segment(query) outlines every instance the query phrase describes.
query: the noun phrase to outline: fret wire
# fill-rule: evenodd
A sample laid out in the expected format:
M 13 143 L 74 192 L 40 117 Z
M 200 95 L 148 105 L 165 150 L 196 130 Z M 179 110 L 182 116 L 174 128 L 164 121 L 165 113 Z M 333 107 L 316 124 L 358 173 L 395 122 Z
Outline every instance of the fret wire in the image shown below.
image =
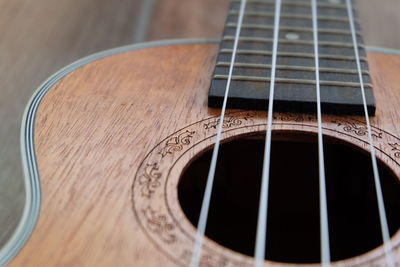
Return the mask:
M 318 3 L 318 7 L 327 8 L 346 9 L 346 5 L 344 4 L 336 4 L 322 3 Z M 310 7 L 311 5 L 307 2 L 298 1 L 296 2 L 288 2 L 282 3 L 282 5 L 291 6 Z M 249 5 L 250 4 L 252 3 L 259 4 L 274 4 L 275 2 L 276 1 L 271 1 L 253 0 L 248 0 Z M 233 2 L 238 2 L 241 0 L 233 0 Z
M 241 81 L 266 82 L 270 82 L 271 80 L 270 78 L 253 76 L 247 76 L 235 75 L 231 78 L 232 80 Z M 360 87 L 360 83 L 349 82 L 327 81 L 320 81 L 321 86 L 322 85 L 328 86 L 349 87 L 353 87 L 358 88 Z M 276 78 L 276 82 L 282 83 L 286 83 L 316 85 L 316 81 L 314 80 L 298 79 Z M 229 79 L 227 75 L 214 75 L 213 79 L 225 80 Z M 372 84 L 364 83 L 364 86 L 367 87 L 372 88 Z
M 237 54 L 248 55 L 260 55 L 271 56 L 272 52 L 268 51 L 258 50 L 248 50 L 242 49 L 244 50 L 237 50 Z M 277 56 L 288 57 L 310 58 L 314 58 L 314 55 L 311 53 L 297 53 L 279 52 Z M 355 61 L 356 59 L 355 57 L 351 56 L 344 56 L 334 55 L 322 54 L 321 53 L 320 58 L 325 59 L 330 59 L 348 61 Z M 220 52 L 222 54 L 227 54 L 232 53 L 232 49 L 221 49 Z M 359 57 L 361 61 L 367 61 L 367 58 L 363 57 Z
M 288 70 L 301 71 L 314 72 L 316 68 L 312 67 L 299 66 L 287 65 L 277 65 L 276 68 L 282 70 Z M 347 69 L 323 68 L 319 68 L 320 73 L 321 72 L 331 73 L 352 74 L 358 74 L 358 70 Z M 251 68 L 262 69 L 270 69 L 272 65 L 266 64 L 244 63 L 235 63 L 234 66 L 237 67 Z M 217 62 L 216 66 L 225 67 L 229 67 L 231 63 L 225 62 Z M 363 69 L 362 74 L 367 75 L 369 75 L 369 71 L 364 70 Z
M 318 31 L 319 33 L 334 34 L 351 35 L 351 31 L 335 29 L 329 29 L 319 28 Z M 273 26 L 269 25 L 253 24 L 243 24 L 243 29 L 252 29 L 269 30 L 273 30 Z M 295 31 L 304 32 L 310 32 L 314 31 L 310 28 L 304 27 L 295 27 L 281 26 L 281 30 L 286 31 L 292 31 L 297 32 Z M 234 23 L 226 23 L 226 27 L 232 28 L 236 28 L 238 26 Z M 357 31 L 356 33 L 357 35 L 361 35 L 361 31 Z
M 352 43 L 340 42 L 320 41 L 319 42 L 319 46 L 325 46 L 344 47 L 348 47 L 353 48 L 353 44 Z M 251 37 L 241 37 L 241 42 L 256 42 L 269 43 L 274 42 L 272 38 Z M 293 40 L 279 39 L 279 43 L 286 44 L 295 44 L 310 45 L 314 45 L 314 41 L 302 40 Z M 224 40 L 230 41 L 234 40 L 234 36 L 224 36 L 223 39 Z M 360 48 L 364 48 L 366 47 L 362 44 L 358 44 L 359 49 Z
M 312 20 L 312 16 L 310 15 L 301 15 L 289 13 L 284 13 L 280 16 L 283 18 L 294 19 L 303 19 Z M 270 12 L 258 11 L 247 11 L 245 16 L 256 16 L 269 17 L 273 17 L 275 13 Z M 319 20 L 332 21 L 345 22 L 349 22 L 348 18 L 344 17 L 334 16 L 319 16 Z M 232 11 L 229 11 L 229 15 L 238 15 L 238 12 L 234 10 L 230 10 Z

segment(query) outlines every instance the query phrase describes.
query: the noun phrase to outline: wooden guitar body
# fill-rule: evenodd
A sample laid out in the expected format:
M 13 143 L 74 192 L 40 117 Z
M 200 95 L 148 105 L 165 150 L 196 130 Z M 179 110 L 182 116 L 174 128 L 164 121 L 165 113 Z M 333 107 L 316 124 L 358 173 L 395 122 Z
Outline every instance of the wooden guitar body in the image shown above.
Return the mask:
M 21 249 L 8 266 L 187 266 L 190 261 L 196 229 L 186 217 L 178 201 L 178 185 L 180 177 L 188 164 L 213 145 L 220 110 L 207 108 L 207 94 L 218 48 L 216 43 L 192 42 L 161 46 L 154 43 L 143 49 L 132 47 L 109 52 L 109 56 L 98 55 L 79 62 L 53 77 L 38 90 L 27 109 L 23 126 L 22 140 L 28 197 L 25 216 L 10 248 L 11 255 Z M 377 105 L 376 115 L 371 120 L 377 156 L 396 176 L 400 178 L 400 90 L 399 86 L 400 56 L 369 52 L 368 57 Z M 323 115 L 323 130 L 325 135 L 368 151 L 368 141 L 364 117 Z M 223 129 L 223 142 L 265 131 L 266 127 L 266 112 L 235 110 L 229 110 Z M 226 248 L 207 238 L 203 247 L 202 266 L 252 266 L 252 258 Z M 317 130 L 315 115 L 275 113 L 272 131 L 285 134 L 298 133 L 313 136 Z M 333 266 L 384 266 L 383 246 L 361 255 L 333 263 Z M 395 258 L 400 260 L 400 233 L 392 238 Z M 284 263 L 266 262 L 270 266 L 280 266 Z

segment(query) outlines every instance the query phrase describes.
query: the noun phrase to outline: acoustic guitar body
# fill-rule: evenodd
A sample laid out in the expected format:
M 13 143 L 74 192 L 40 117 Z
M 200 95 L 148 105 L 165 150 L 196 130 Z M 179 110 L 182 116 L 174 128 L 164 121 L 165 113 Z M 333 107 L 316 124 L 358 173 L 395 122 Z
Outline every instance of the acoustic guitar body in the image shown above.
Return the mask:
M 25 228 L 27 242 L 8 266 L 187 266 L 190 262 L 196 231 L 195 223 L 191 222 L 191 203 L 198 213 L 198 200 L 194 195 L 205 187 L 202 178 L 190 183 L 190 175 L 197 172 L 192 165 L 202 166 L 200 161 L 212 149 L 216 134 L 220 110 L 208 108 L 207 98 L 218 49 L 217 43 L 189 41 L 168 45 L 150 44 L 143 48 L 135 46 L 116 50 L 80 61 L 54 76 L 39 89 L 28 106 L 23 127 L 23 154 L 30 201 L 26 213 L 30 216 L 32 235 L 26 221 L 22 223 L 21 229 Z M 368 57 L 376 101 L 376 115 L 371 118 L 374 145 L 382 169 L 397 181 L 400 176 L 400 90 L 399 86 L 400 56 L 369 52 Z M 276 175 L 288 190 L 278 192 L 282 198 L 295 202 L 294 195 L 311 190 L 318 196 L 317 182 L 303 181 L 301 164 L 293 165 L 289 158 L 307 158 L 309 151 L 300 151 L 301 147 L 316 146 L 317 123 L 315 114 L 274 113 L 272 153 L 279 153 L 289 161 L 281 163 L 299 176 L 288 177 Z M 231 145 L 220 159 L 240 157 L 254 145 L 261 144 L 266 130 L 267 114 L 263 111 L 229 109 L 224 121 L 222 138 L 224 144 Z M 327 144 L 337 144 L 368 158 L 369 149 L 365 118 L 360 116 L 323 115 L 323 131 Z M 254 260 L 239 243 L 246 233 L 254 239 L 254 230 L 244 222 L 238 237 L 224 243 L 224 237 L 206 238 L 202 246 L 201 266 L 252 266 Z M 310 242 L 316 256 L 315 260 L 305 252 L 296 255 L 297 247 L 308 247 L 307 238 L 299 240 L 298 233 L 293 233 L 293 242 L 278 245 L 280 251 L 267 254 L 266 267 L 296 264 L 318 265 L 319 259 L 318 219 L 315 228 L 317 235 L 315 242 Z M 332 266 L 384 266 L 384 252 L 378 232 L 378 243 L 367 249 L 340 254 Z M 222 199 L 245 210 L 258 208 L 240 205 L 260 193 L 256 190 L 252 194 L 246 184 L 255 184 L 252 189 L 257 189 L 257 181 L 252 180 L 249 159 L 223 167 L 234 168 L 243 176 L 235 185 L 230 200 Z M 391 229 L 395 260 L 399 259 L 400 235 Z M 219 229 L 228 229 L 235 224 L 235 216 L 229 218 Z M 280 259 L 286 245 L 294 256 L 288 259 Z M 308 214 L 297 214 L 291 219 L 294 225 Z M 222 177 L 214 193 L 226 190 Z M 237 220 L 243 221 L 247 218 L 238 211 Z M 271 184 L 271 192 L 277 192 L 279 185 L 274 189 Z M 40 194 L 36 189 L 40 177 Z M 234 145 L 239 139 L 246 143 Z M 283 149 L 274 151 L 275 144 Z M 211 200 L 219 201 L 218 195 Z

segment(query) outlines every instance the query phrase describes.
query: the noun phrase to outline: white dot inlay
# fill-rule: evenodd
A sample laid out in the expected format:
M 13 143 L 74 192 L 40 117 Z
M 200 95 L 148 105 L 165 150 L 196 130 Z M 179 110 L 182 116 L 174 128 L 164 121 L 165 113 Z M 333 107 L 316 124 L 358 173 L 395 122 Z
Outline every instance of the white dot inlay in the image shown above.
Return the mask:
M 285 39 L 292 40 L 299 40 L 300 38 L 299 34 L 295 33 L 287 33 L 285 37 L 287 38 Z

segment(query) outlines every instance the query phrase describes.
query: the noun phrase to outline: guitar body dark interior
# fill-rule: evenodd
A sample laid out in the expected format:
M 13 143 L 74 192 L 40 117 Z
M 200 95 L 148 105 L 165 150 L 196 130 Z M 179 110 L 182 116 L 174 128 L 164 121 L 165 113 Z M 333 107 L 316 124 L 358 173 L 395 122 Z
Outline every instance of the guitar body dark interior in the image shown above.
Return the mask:
M 76 70 L 56 76 L 43 86 L 32 100 L 31 106 L 39 107 L 27 117 L 26 125 L 32 124 L 30 140 L 34 141 L 33 151 L 36 161 L 28 162 L 29 152 L 23 153 L 27 168 L 36 168 L 40 179 L 42 199 L 38 222 L 30 238 L 17 256 L 11 261 L 10 266 L 180 266 L 189 264 L 196 231 L 196 224 L 210 158 L 210 150 L 214 143 L 220 110 L 207 108 L 207 98 L 218 48 L 217 44 L 192 44 L 155 47 L 120 53 L 73 66 Z M 267 241 L 267 266 L 316 263 L 320 262 L 319 247 L 317 139 L 316 117 L 312 114 L 274 113 L 271 173 L 269 233 Z M 223 138 L 208 225 L 201 258 L 202 266 L 252 266 L 263 147 L 267 118 L 267 112 L 229 109 L 223 124 Z M 384 256 L 374 193 L 365 120 L 362 116 L 323 115 L 323 131 L 325 138 L 328 202 L 333 266 L 384 266 Z M 376 115 L 371 118 L 373 137 L 381 172 L 381 178 L 395 258 L 399 258 L 400 194 L 400 124 L 399 56 L 368 52 L 369 65 L 376 101 Z M 27 176 L 32 182 L 35 178 L 28 171 Z

